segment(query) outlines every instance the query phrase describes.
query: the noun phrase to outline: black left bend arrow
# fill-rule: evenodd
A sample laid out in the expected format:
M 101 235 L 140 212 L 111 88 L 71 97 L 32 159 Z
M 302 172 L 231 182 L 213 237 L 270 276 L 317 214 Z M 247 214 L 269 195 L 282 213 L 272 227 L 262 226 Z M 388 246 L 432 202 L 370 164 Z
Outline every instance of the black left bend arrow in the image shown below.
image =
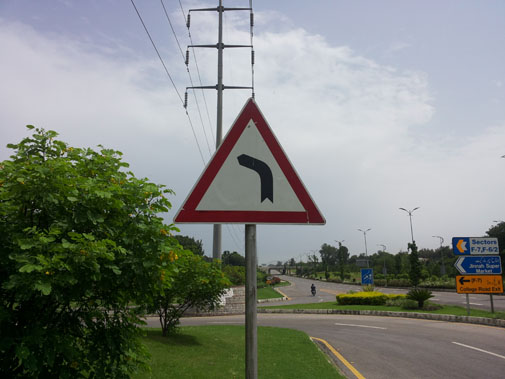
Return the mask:
M 256 171 L 260 177 L 261 189 L 261 202 L 268 198 L 273 204 L 273 177 L 272 172 L 269 166 L 264 162 L 260 160 L 254 158 L 245 154 L 238 156 L 237 158 L 240 165 L 250 169 Z

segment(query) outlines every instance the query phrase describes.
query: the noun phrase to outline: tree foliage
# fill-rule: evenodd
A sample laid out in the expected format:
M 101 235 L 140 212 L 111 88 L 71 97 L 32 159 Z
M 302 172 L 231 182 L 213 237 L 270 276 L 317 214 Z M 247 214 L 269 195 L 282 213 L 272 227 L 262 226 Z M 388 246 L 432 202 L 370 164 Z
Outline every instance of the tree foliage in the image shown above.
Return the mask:
M 146 361 L 146 353 L 139 341 L 140 309 L 130 304 L 142 305 L 150 301 L 154 283 L 158 282 L 162 269 L 166 272 L 168 283 L 172 272 L 170 261 L 160 263 L 160 257 L 176 250 L 178 243 L 169 235 L 175 227 L 164 225 L 157 213 L 167 211 L 171 205 L 164 196 L 173 192 L 143 179 L 139 179 L 125 169 L 129 166 L 121 160 L 121 153 L 100 146 L 100 150 L 73 148 L 56 139 L 58 133 L 28 126 L 33 135 L 10 147 L 15 150 L 10 160 L 0 162 L 0 372 L 3 377 L 127 377 Z
M 237 252 L 236 251 L 232 252 L 228 251 L 224 251 L 221 257 L 222 259 L 222 264 L 224 265 L 239 266 L 244 266 L 245 268 L 245 257 L 241 255 Z
M 203 256 L 204 252 L 202 240 L 196 240 L 192 237 L 181 235 L 175 235 L 174 237 L 176 238 L 179 243 L 183 248 L 183 249 L 188 250 L 192 252 L 197 255 Z
M 410 250 L 409 259 L 410 265 L 409 278 L 411 283 L 415 288 L 421 280 L 422 275 L 421 270 L 422 265 L 421 264 L 419 258 L 417 246 L 414 242 L 407 244 Z
M 486 233 L 489 237 L 494 237 L 498 239 L 498 243 L 500 251 L 500 255 L 502 258 L 502 260 L 505 260 L 505 222 L 499 222 L 499 223 L 491 227 L 490 228 Z
M 173 274 L 172 280 L 169 285 L 163 286 L 165 279 L 162 273 L 160 289 L 152 304 L 148 307 L 148 311 L 157 313 L 158 314 L 164 337 L 174 331 L 183 313 L 190 308 L 194 308 L 198 310 L 214 309 L 225 289 L 229 287 L 230 283 L 221 270 L 218 262 L 206 262 L 199 256 L 187 251 L 182 251 L 177 254 L 173 254 L 169 256 L 170 261 L 174 263 L 176 268 Z

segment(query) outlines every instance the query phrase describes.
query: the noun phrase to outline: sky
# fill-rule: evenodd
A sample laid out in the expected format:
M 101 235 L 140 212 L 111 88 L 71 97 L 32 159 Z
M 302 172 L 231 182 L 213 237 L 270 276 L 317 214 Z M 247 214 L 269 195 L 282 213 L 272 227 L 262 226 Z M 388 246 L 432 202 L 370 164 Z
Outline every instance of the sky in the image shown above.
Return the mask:
M 455 236 L 482 236 L 497 221 L 505 220 L 505 141 L 505 2 L 498 0 L 477 2 L 469 0 L 298 1 L 253 0 L 255 65 L 254 70 L 255 100 L 326 221 L 326 225 L 257 225 L 258 263 L 306 259 L 309 254 L 317 253 L 323 243 L 335 245 L 342 239 L 352 255 L 365 253 L 365 229 L 368 255 L 384 246 L 392 254 L 406 250 L 411 237 L 408 214 L 398 208 L 418 208 L 412 216 L 414 238 L 420 248 L 438 248 L 440 235 L 448 246 Z M 191 12 L 191 43 L 183 16 L 190 9 L 216 7 L 218 1 L 135 0 L 135 4 L 165 64 L 166 71 L 150 41 L 131 1 L 107 0 L 0 0 L 0 160 L 8 159 L 11 152 L 6 146 L 27 136 L 26 124 L 58 131 L 60 139 L 74 146 L 96 148 L 98 144 L 121 151 L 134 174 L 173 189 L 172 210 L 163 217 L 170 223 L 214 152 L 216 128 L 216 90 L 188 91 L 188 118 L 182 105 L 186 86 L 217 84 L 217 49 L 197 48 L 190 56 L 189 75 L 183 60 L 187 44 L 217 44 L 217 12 Z M 224 49 L 224 85 L 251 86 L 250 48 Z M 225 44 L 250 44 L 248 11 L 225 11 L 222 34 Z M 252 92 L 248 90 L 224 90 L 223 136 L 228 130 Z M 244 254 L 244 225 L 223 225 L 223 249 Z M 180 224 L 180 233 L 203 241 L 205 254 L 212 256 L 212 225 Z M 249 7 L 249 0 L 224 1 L 224 7 Z

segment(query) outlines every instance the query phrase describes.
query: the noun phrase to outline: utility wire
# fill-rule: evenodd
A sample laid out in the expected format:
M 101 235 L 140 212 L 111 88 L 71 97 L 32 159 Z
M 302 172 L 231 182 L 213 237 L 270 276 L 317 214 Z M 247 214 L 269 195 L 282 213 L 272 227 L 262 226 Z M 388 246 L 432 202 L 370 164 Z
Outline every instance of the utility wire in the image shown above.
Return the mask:
M 212 136 L 214 145 L 216 144 L 215 137 L 212 131 L 212 123 L 207 105 L 205 93 L 203 89 L 201 89 L 207 116 L 209 124 L 208 123 L 210 130 L 210 135 Z M 198 64 L 196 53 L 194 47 L 192 47 L 192 51 L 194 59 L 200 86 L 204 86 L 203 85 Z M 181 1 L 182 0 L 179 0 L 179 3 L 182 14 L 184 21 L 186 21 L 186 15 L 183 8 Z M 189 27 L 188 28 L 188 34 L 190 41 L 191 45 L 194 45 Z
M 185 62 L 185 56 L 181 47 L 175 31 L 163 1 L 164 0 L 160 0 L 165 14 L 177 44 L 182 57 Z M 210 146 L 208 138 L 206 133 L 202 116 L 198 100 L 198 99 L 195 95 L 195 100 L 200 119 L 208 150 L 210 157 L 212 154 Z M 189 65 L 185 66 L 192 86 L 194 86 L 192 77 L 191 73 L 189 69 Z
M 163 66 L 166 73 L 176 92 L 182 104 L 184 105 L 184 102 L 165 64 L 160 54 L 158 49 L 151 36 L 133 0 L 131 2 L 151 42 L 159 58 L 161 63 Z M 203 156 L 202 151 L 195 132 L 194 127 L 186 108 L 186 114 L 188 118 L 198 149 L 204 165 L 205 165 L 205 160 Z

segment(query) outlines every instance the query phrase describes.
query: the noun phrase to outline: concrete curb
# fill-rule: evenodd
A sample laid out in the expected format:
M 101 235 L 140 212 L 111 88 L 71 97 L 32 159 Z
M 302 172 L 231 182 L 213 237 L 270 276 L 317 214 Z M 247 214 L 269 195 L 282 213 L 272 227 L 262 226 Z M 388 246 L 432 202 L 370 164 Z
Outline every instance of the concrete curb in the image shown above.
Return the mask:
M 500 327 L 505 327 L 505 320 L 480 317 L 462 316 L 424 313 L 404 312 L 383 311 L 367 310 L 346 310 L 324 309 L 278 309 L 258 308 L 256 313 L 285 314 L 333 314 L 356 315 L 391 317 L 413 318 L 431 320 L 451 322 L 458 322 Z
M 272 302 L 287 301 L 288 299 L 288 298 L 284 296 L 284 297 L 277 298 L 263 299 L 257 300 L 257 303 L 267 303 Z

